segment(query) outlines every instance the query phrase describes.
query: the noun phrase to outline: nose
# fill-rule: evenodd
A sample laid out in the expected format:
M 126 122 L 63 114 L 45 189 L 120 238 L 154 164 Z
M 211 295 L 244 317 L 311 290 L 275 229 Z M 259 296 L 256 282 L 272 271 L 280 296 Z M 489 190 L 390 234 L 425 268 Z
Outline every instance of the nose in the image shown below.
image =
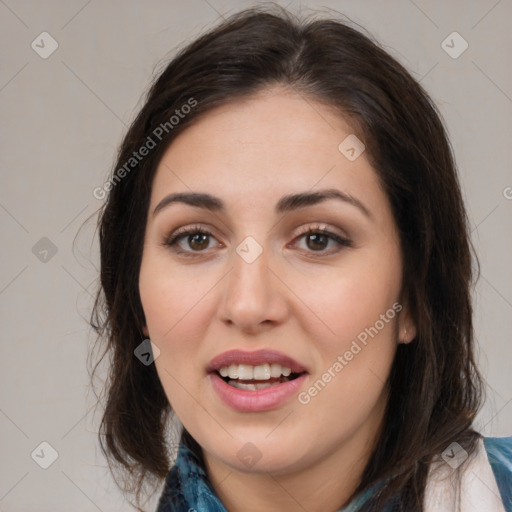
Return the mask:
M 254 261 L 246 259 L 234 251 L 231 258 L 232 268 L 223 281 L 222 297 L 220 303 L 218 313 L 222 321 L 228 325 L 235 326 L 245 333 L 255 334 L 282 323 L 286 320 L 289 312 L 288 294 L 284 276 L 280 276 L 275 264 L 272 264 L 268 251 L 264 250 Z

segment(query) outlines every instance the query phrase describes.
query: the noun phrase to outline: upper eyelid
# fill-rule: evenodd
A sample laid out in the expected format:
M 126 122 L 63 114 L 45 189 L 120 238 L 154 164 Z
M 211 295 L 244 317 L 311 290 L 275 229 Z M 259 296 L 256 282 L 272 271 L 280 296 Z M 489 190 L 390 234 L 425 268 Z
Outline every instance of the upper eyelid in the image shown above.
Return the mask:
M 191 232 L 200 232 L 204 231 L 210 233 L 214 232 L 213 231 L 212 229 L 204 225 L 198 224 L 193 224 L 191 225 L 184 226 L 176 229 L 170 233 L 169 237 L 172 237 L 181 234 L 187 234 Z
M 343 233 L 344 232 L 339 233 L 336 231 L 343 231 L 338 228 L 331 227 L 328 223 L 322 223 L 314 222 L 314 223 L 300 228 L 296 236 L 300 236 L 301 235 L 306 234 L 311 231 L 317 231 L 322 232 L 331 233 L 342 238 L 349 238 L 347 234 Z
M 215 233 L 216 229 L 200 224 L 192 224 L 192 225 L 180 227 L 170 233 L 167 237 L 168 240 L 179 236 L 197 232 L 202 232 L 211 236 L 216 236 Z M 299 232 L 295 233 L 295 237 L 306 234 L 311 231 L 317 231 L 331 233 L 342 238 L 349 238 L 348 234 L 335 232 L 340 229 L 330 227 L 328 223 L 313 222 L 312 224 L 306 225 L 300 228 Z

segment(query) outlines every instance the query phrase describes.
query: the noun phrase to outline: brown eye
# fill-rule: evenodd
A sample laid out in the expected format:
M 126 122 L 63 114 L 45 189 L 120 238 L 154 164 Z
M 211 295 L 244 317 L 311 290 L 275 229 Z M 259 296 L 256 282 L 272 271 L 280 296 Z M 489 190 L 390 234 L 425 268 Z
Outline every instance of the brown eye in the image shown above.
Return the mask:
M 324 234 L 311 234 L 307 236 L 306 241 L 306 245 L 311 249 L 315 251 L 322 250 L 326 248 L 329 240 L 328 236 Z
M 194 226 L 178 230 L 169 236 L 163 244 L 175 252 L 187 256 L 193 256 L 203 252 L 210 248 L 210 242 L 215 239 L 214 235 L 204 228 L 200 226 Z
M 187 240 L 189 247 L 195 250 L 201 251 L 207 248 L 209 244 L 209 239 L 208 241 L 209 236 L 208 234 L 200 233 L 195 233 L 197 234 L 188 235 Z
M 344 247 L 352 247 L 352 243 L 350 240 L 343 238 L 336 234 L 331 232 L 323 227 L 310 227 L 299 236 L 296 243 L 302 242 L 303 239 L 305 242 L 302 248 L 306 253 L 317 253 L 318 256 L 328 256 L 339 252 Z M 329 249 L 332 244 L 333 247 Z

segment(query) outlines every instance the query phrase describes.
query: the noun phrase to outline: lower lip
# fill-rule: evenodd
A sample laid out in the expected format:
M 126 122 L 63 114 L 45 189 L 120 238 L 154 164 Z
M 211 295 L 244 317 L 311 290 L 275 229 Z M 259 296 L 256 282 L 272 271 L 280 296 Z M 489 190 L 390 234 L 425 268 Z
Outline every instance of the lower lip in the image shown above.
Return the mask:
M 293 380 L 278 384 L 273 385 L 267 388 L 258 390 L 244 390 L 236 388 L 228 384 L 215 372 L 208 374 L 213 387 L 219 396 L 227 405 L 236 410 L 242 412 L 254 412 L 265 411 L 277 408 L 297 392 L 306 380 L 308 374 L 305 373 Z

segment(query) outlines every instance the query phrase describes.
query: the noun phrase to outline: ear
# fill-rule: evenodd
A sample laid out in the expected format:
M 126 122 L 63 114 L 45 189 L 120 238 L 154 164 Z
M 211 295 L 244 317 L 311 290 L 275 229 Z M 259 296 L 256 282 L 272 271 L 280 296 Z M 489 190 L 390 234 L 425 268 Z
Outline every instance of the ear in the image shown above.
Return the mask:
M 407 301 L 403 301 L 405 302 L 400 304 L 402 304 L 402 309 L 399 314 L 398 323 L 398 336 L 397 343 L 409 343 L 414 340 L 417 334 L 417 329 L 416 324 L 411 314 Z
M 142 328 L 142 330 L 143 334 L 147 337 L 145 338 L 149 338 L 149 333 L 148 329 L 146 325 L 145 324 Z

